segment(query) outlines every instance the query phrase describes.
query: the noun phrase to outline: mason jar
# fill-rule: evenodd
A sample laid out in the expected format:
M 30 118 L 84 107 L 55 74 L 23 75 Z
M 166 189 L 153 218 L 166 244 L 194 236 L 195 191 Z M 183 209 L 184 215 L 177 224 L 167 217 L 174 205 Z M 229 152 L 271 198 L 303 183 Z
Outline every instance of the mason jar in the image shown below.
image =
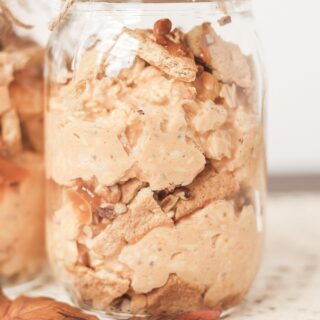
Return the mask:
M 36 279 L 43 268 L 45 260 L 44 230 L 45 218 L 44 189 L 45 183 L 43 163 L 43 66 L 44 50 L 29 39 L 19 37 L 13 32 L 13 28 L 4 14 L 0 14 L 0 286 L 9 287 L 19 284 L 25 284 Z
M 224 314 L 240 303 L 252 284 L 260 263 L 264 234 L 264 208 L 266 193 L 265 183 L 266 179 L 263 116 L 265 94 L 263 70 L 249 1 L 78 1 L 52 34 L 47 50 L 46 75 L 46 174 L 48 189 L 47 218 L 47 250 L 52 268 L 60 282 L 64 284 L 74 301 L 81 307 L 120 319 L 135 317 L 161 318 L 190 313 Z

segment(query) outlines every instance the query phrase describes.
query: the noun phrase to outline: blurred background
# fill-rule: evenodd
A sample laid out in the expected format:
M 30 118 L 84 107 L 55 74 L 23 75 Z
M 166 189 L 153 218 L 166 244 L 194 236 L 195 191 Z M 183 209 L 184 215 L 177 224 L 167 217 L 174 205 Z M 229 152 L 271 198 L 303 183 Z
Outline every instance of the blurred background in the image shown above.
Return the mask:
M 264 48 L 269 84 L 268 119 L 268 155 L 270 175 L 278 178 L 273 178 L 270 183 L 272 188 L 299 189 L 315 189 L 320 190 L 320 101 L 319 97 L 320 91 L 320 43 L 318 33 L 320 29 L 320 20 L 318 16 L 320 9 L 320 0 L 266 0 L 253 0 L 254 8 L 258 29 Z
M 320 0 L 252 0 L 258 30 L 264 50 L 269 86 L 269 92 L 267 118 L 268 162 L 272 188 L 320 189 L 320 72 L 320 44 L 318 32 L 320 32 L 320 21 L 318 17 L 320 10 Z M 49 34 L 47 26 L 49 21 L 58 11 L 60 0 L 7 0 L 14 12 L 19 12 L 19 17 L 35 24 L 35 37 L 44 44 Z M 14 9 L 23 1 L 28 3 L 24 11 Z

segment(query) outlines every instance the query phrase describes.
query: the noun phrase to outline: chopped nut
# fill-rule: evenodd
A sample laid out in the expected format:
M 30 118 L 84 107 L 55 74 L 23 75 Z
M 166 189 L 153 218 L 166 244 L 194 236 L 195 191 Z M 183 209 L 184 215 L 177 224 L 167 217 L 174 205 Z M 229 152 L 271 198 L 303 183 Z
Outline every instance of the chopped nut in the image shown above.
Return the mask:
M 2 116 L 1 120 L 2 132 L 2 138 L 4 142 L 7 146 L 9 150 L 10 153 L 14 155 L 15 154 L 21 150 L 22 146 L 21 139 L 21 135 L 20 122 L 17 114 L 15 110 L 13 109 L 8 110 L 10 111 L 5 112 Z
M 168 35 L 167 33 L 167 38 L 171 40 L 172 42 L 177 43 L 183 43 L 185 35 L 184 34 L 180 28 L 174 28 Z
M 176 196 L 183 200 L 190 200 L 192 198 L 192 194 L 191 190 L 187 187 L 179 187 L 174 193 Z
M 157 43 L 162 45 L 166 45 L 168 41 L 167 40 L 165 37 L 171 31 L 172 27 L 172 22 L 168 19 L 161 19 L 155 22 L 153 30 L 155 38 Z
M 160 203 L 160 205 L 163 211 L 167 213 L 174 208 L 179 199 L 179 197 L 174 195 L 169 195 L 163 199 Z
M 164 27 L 160 26 L 160 29 L 165 31 L 164 32 L 159 31 L 159 33 L 158 34 L 156 29 L 156 31 L 154 31 L 154 35 L 157 43 L 165 47 L 168 51 L 170 53 L 175 56 L 186 56 L 193 57 L 191 50 L 185 45 L 184 46 L 183 40 L 184 36 L 182 32 L 179 28 L 175 28 L 172 32 L 170 32 L 172 26 L 171 21 L 167 19 L 162 19 L 164 20 L 160 20 L 155 24 L 157 30 L 157 27 L 158 27 L 157 23 L 162 24 L 167 24 Z M 169 32 L 165 32 L 168 30 L 169 30 Z M 170 26 L 170 30 L 169 29 Z
M 220 105 L 224 105 L 225 100 L 223 99 L 225 98 L 218 96 L 220 97 L 216 97 L 214 101 L 215 104 Z
M 172 23 L 170 19 L 161 19 L 157 21 L 156 21 L 154 25 L 154 33 L 156 36 L 160 35 L 162 36 L 167 34 L 170 33 L 170 32 L 172 28 Z
M 114 185 L 110 187 L 101 187 L 98 189 L 98 193 L 106 202 L 115 204 L 121 200 L 121 191 L 119 186 L 118 185 Z
M 175 56 L 179 56 L 186 57 L 191 56 L 191 53 L 187 46 L 184 45 L 179 43 L 169 42 L 168 43 L 165 47 L 168 51 L 171 54 Z
M 204 100 L 209 99 L 213 100 L 220 95 L 221 85 L 221 84 L 218 80 L 212 73 L 205 71 L 199 76 L 198 76 L 195 82 L 195 86 L 199 97 Z
M 91 238 L 93 237 L 93 232 L 90 226 L 86 225 L 83 227 L 83 233 L 84 233 L 86 237 Z
M 104 201 L 101 201 L 101 203 L 99 207 L 104 209 L 109 207 L 110 205 L 110 204 Z
M 127 212 L 127 208 L 125 204 L 120 203 L 116 203 L 118 204 L 115 204 L 114 211 L 116 214 L 122 214 L 126 212 Z
M 231 23 L 232 21 L 232 20 L 231 16 L 225 16 L 221 18 L 218 20 L 218 22 L 220 26 L 224 26 Z
M 224 97 L 224 99 L 226 103 L 229 108 L 235 108 L 237 105 L 237 89 L 235 84 L 230 85 L 226 85 L 226 84 L 222 86 L 220 94 L 223 99 Z
M 231 133 L 227 130 L 222 129 L 224 130 L 219 130 L 210 134 L 211 135 L 207 138 L 207 142 L 206 155 L 209 159 L 217 160 L 221 160 L 225 158 L 230 159 L 232 156 L 233 142 L 233 138 Z
M 166 214 L 169 219 L 173 219 L 175 215 L 174 211 L 170 211 L 166 213 Z
M 98 215 L 99 217 L 103 219 L 105 218 L 110 219 L 114 218 L 114 205 L 110 204 L 106 205 L 106 206 L 104 205 L 96 208 L 94 213 Z

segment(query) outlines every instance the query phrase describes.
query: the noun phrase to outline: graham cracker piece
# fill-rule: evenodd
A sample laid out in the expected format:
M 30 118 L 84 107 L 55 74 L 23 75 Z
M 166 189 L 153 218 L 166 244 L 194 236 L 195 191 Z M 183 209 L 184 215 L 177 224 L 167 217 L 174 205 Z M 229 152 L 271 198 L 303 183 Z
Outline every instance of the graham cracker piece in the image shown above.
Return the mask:
M 204 170 L 194 181 L 194 182 L 187 187 L 190 191 L 192 195 L 191 200 L 180 200 L 177 205 L 176 209 L 175 218 L 177 220 L 187 216 L 209 204 L 210 202 L 222 199 L 226 199 L 230 197 L 237 191 L 239 187 L 237 182 L 232 173 L 226 172 L 216 173 L 212 166 Z
M 153 193 L 150 188 L 143 188 L 138 194 L 133 201 L 128 207 L 128 212 L 119 216 L 111 224 L 106 227 L 106 229 L 93 240 L 93 249 L 96 253 L 105 257 L 111 256 L 117 253 L 126 242 L 132 244 L 138 241 L 154 228 L 165 226 L 173 226 L 173 222 L 162 210 L 153 197 Z
M 126 28 L 124 32 L 128 34 L 134 38 L 139 41 L 139 46 L 137 49 L 137 53 L 140 58 L 144 60 L 148 63 L 159 68 L 162 71 L 172 77 L 182 81 L 189 82 L 193 82 L 196 78 L 196 76 L 198 69 L 193 58 L 173 55 L 163 46 L 156 43 L 152 38 L 152 33 L 145 30 L 133 30 Z
M 141 239 L 145 235 L 151 230 L 157 227 L 164 226 L 173 226 L 172 220 L 167 217 L 153 197 L 153 193 L 150 188 L 146 188 L 141 190 L 129 207 L 130 213 L 127 217 L 126 222 L 125 234 L 124 235 L 126 240 L 130 243 L 134 243 Z
M 148 313 L 153 314 L 167 313 L 171 314 L 195 310 L 201 310 L 203 307 L 203 301 L 202 296 L 203 290 L 197 287 L 193 287 L 175 275 L 170 275 L 168 280 L 166 284 L 162 287 L 158 289 L 153 290 L 150 294 L 147 295 L 147 309 Z
M 77 267 L 75 274 L 73 278 L 73 285 L 81 298 L 82 301 L 96 309 L 100 309 L 107 308 L 112 301 L 126 293 L 129 288 L 130 281 L 118 275 L 114 272 L 110 272 L 107 270 L 102 270 L 94 271 L 85 267 Z

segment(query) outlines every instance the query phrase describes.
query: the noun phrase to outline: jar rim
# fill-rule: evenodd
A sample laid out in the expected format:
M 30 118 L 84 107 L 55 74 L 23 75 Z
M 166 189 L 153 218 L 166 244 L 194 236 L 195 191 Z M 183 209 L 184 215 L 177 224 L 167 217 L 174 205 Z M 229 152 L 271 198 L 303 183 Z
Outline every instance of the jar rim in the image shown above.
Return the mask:
M 127 4 L 132 3 L 190 3 L 198 3 L 205 2 L 220 3 L 221 5 L 229 3 L 239 4 L 245 2 L 251 2 L 251 0 L 77 0 L 75 4 L 84 3 L 90 3 L 88 2 L 95 3 L 110 3 L 108 4 L 119 3 Z M 64 3 L 65 0 L 60 1 Z
M 243 12 L 251 10 L 251 0 L 172 0 L 105 0 L 79 0 L 75 2 L 75 3 L 71 11 L 76 12 L 88 12 L 92 11 L 96 12 L 109 10 L 111 6 L 115 6 L 121 10 L 130 9 L 134 9 L 135 6 L 144 4 L 147 11 L 149 9 L 155 11 L 158 9 L 153 5 L 177 5 L 182 4 L 199 6 L 200 5 L 210 5 L 212 9 L 223 14 L 229 14 Z M 65 0 L 61 0 L 62 4 Z

